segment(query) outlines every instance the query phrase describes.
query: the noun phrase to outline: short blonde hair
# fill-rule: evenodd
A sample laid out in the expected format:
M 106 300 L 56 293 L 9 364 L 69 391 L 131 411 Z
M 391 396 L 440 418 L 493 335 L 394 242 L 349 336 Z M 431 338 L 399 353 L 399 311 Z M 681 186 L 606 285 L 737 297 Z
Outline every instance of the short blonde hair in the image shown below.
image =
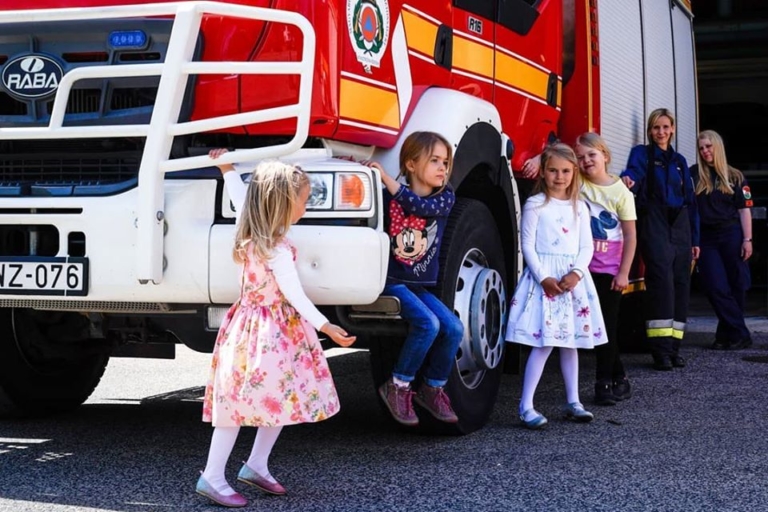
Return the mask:
M 647 132 L 648 140 L 651 141 L 653 140 L 652 135 L 652 129 L 653 125 L 657 122 L 659 118 L 664 117 L 670 118 L 669 119 L 672 127 L 675 128 L 676 124 L 676 120 L 670 109 L 664 108 L 658 108 L 651 112 L 648 118 L 647 125 Z M 674 139 L 674 133 L 670 140 Z
M 247 190 L 245 203 L 240 218 L 239 226 L 237 230 L 233 255 L 236 261 L 241 262 L 245 261 L 245 253 L 250 250 L 257 258 L 268 259 L 275 248 L 285 237 L 292 223 L 292 215 L 294 206 L 298 200 L 303 187 L 309 186 L 308 176 L 300 168 L 277 161 L 267 161 L 258 165 L 253 174 Z

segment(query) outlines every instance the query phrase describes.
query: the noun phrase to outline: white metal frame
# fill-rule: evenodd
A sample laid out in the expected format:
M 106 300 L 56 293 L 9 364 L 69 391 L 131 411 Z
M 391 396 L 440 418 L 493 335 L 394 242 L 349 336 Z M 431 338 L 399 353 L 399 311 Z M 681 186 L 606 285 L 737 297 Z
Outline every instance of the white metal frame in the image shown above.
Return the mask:
M 299 13 L 209 1 L 103 7 L 9 11 L 0 13 L 0 24 L 143 17 L 175 16 L 165 60 L 163 64 L 133 64 L 76 68 L 68 72 L 60 81 L 48 127 L 0 128 L 0 140 L 85 138 L 96 137 L 147 137 L 138 175 L 136 274 L 139 282 L 159 284 L 162 280 L 164 197 L 164 174 L 168 172 L 211 166 L 208 156 L 191 157 L 168 160 L 174 136 L 184 135 L 296 117 L 297 127 L 294 137 L 288 143 L 228 153 L 220 158 L 220 163 L 237 163 L 281 156 L 299 150 L 308 137 L 315 52 L 315 33 L 309 21 Z M 300 75 L 300 88 L 297 104 L 187 122 L 179 122 L 179 115 L 188 79 L 191 74 L 237 74 Z M 302 60 L 294 62 L 192 62 L 202 18 L 206 14 L 265 21 L 296 26 L 301 30 L 303 39 Z M 150 123 L 140 125 L 62 126 L 71 88 L 76 81 L 84 79 L 130 77 L 137 76 L 161 76 Z

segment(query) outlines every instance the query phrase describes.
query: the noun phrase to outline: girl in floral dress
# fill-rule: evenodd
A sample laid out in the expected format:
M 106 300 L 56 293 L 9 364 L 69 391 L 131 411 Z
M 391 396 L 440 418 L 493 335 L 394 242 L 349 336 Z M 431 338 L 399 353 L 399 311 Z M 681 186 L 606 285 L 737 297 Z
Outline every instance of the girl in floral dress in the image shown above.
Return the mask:
M 578 389 L 578 348 L 591 348 L 606 342 L 604 325 L 597 295 L 588 267 L 593 255 L 593 247 L 589 212 L 585 204 L 578 199 L 580 189 L 578 163 L 573 150 L 565 144 L 556 144 L 546 149 L 541 156 L 541 169 L 535 191 L 525 204 L 522 223 L 522 250 L 527 265 L 516 290 L 511 305 L 506 337 L 507 341 L 533 346 L 526 365 L 520 408 L 520 419 L 527 428 L 536 429 L 547 425 L 547 419 L 533 408 L 533 396 L 553 347 L 559 347 L 561 368 L 565 384 L 567 399 L 565 410 L 566 417 L 583 422 L 592 421 L 593 415 L 580 404 Z
M 259 427 L 252 452 L 238 474 L 238 481 L 254 486 L 267 493 L 281 495 L 287 492 L 269 473 L 267 461 L 283 425 L 323 421 L 339 411 L 339 400 L 315 329 L 321 331 L 342 346 L 350 346 L 356 339 L 337 326 L 329 323 L 304 294 L 295 266 L 296 250 L 286 235 L 290 226 L 302 217 L 310 190 L 308 178 L 300 169 L 278 162 L 259 164 L 247 189 L 231 164 L 220 166 L 228 190 L 239 215 L 234 254 L 235 259 L 243 264 L 240 299 L 230 308 L 220 328 L 214 351 L 210 376 L 204 397 L 203 421 L 211 422 L 214 428 L 207 464 L 197 483 L 196 492 L 223 506 L 240 507 L 247 505 L 246 499 L 230 487 L 223 473 L 241 426 Z M 227 150 L 213 150 L 209 156 L 216 159 Z

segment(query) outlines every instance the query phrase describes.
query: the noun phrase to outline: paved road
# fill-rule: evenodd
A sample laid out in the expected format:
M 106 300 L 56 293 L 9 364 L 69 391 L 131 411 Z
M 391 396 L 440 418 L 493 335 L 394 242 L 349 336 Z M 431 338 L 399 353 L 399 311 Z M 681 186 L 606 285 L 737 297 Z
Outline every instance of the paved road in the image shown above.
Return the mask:
M 549 362 L 538 396 L 537 407 L 551 418 L 547 431 L 532 432 L 521 429 L 514 415 L 520 390 L 520 376 L 505 375 L 496 411 L 486 429 L 462 438 L 422 436 L 390 427 L 374 400 L 365 351 L 330 359 L 344 409 L 338 416 L 320 424 L 286 428 L 276 448 L 270 467 L 290 491 L 288 497 L 268 497 L 249 490 L 250 510 L 299 511 L 453 511 L 576 510 L 613 511 L 768 510 L 768 434 L 768 364 L 743 360 L 745 356 L 768 361 L 768 320 L 753 319 L 756 345 L 747 351 L 722 353 L 706 350 L 713 322 L 698 318 L 688 339 L 684 351 L 690 367 L 670 374 L 651 371 L 645 354 L 629 354 L 625 358 L 636 389 L 632 400 L 611 408 L 593 408 L 598 418 L 586 426 L 559 419 L 556 412 L 564 397 L 556 359 Z M 200 400 L 210 356 L 181 349 L 176 361 L 114 359 L 93 398 L 76 413 L 50 419 L 0 422 L 0 512 L 135 511 L 180 511 L 219 510 L 192 493 L 197 471 L 203 467 L 211 428 L 200 422 Z M 253 431 L 243 430 L 229 469 L 232 475 L 249 452 Z M 590 353 L 582 354 L 582 398 L 587 404 L 591 396 L 593 361 Z

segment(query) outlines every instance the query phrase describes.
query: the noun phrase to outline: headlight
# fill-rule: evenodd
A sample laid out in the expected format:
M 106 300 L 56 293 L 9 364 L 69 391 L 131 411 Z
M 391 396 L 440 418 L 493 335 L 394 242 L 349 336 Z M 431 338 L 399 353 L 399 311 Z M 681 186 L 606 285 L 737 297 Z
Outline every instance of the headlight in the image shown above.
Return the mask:
M 332 208 L 333 204 L 332 198 L 330 193 L 333 189 L 333 173 L 308 173 L 310 184 L 310 193 L 306 205 L 307 209 L 316 210 L 328 210 Z
M 343 172 L 325 173 L 309 172 L 310 186 L 310 194 L 306 205 L 308 210 L 312 211 L 325 210 L 352 211 L 370 211 L 373 201 L 371 180 L 369 176 L 364 173 L 356 172 Z

